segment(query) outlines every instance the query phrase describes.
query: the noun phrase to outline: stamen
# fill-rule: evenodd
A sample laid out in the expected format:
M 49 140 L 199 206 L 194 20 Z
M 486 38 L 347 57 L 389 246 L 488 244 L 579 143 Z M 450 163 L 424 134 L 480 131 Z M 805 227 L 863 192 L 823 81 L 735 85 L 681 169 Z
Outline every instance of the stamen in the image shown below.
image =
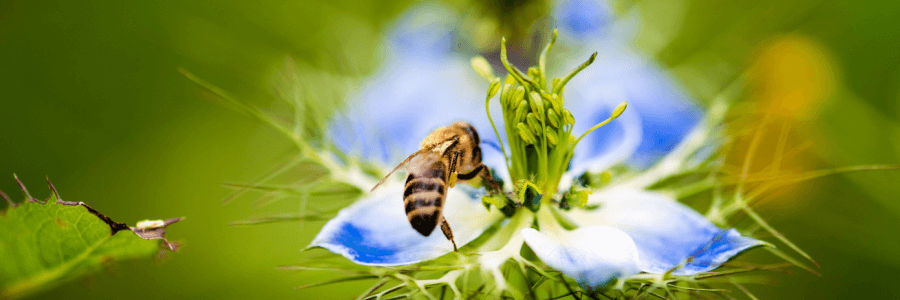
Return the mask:
M 609 118 L 591 128 L 584 133 L 576 140 L 574 144 L 577 145 L 580 141 L 584 137 L 591 132 L 599 128 L 617 118 L 623 113 L 627 106 L 628 102 L 624 101 L 618 105 Z

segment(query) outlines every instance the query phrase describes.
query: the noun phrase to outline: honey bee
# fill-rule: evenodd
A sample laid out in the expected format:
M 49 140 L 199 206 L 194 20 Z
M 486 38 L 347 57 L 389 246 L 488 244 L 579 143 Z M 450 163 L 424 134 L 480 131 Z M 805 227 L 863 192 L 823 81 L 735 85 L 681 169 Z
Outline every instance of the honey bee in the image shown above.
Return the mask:
M 458 251 L 449 223 L 443 218 L 442 211 L 448 187 L 454 187 L 457 179 L 468 180 L 480 175 L 486 184 L 493 190 L 500 190 L 499 184 L 494 181 L 489 168 L 482 164 L 482 153 L 478 134 L 472 125 L 459 121 L 449 126 L 440 128 L 429 134 L 421 143 L 421 148 L 395 167 L 388 175 L 372 188 L 373 191 L 393 173 L 408 163 L 407 169 L 408 173 L 403 198 L 408 219 L 413 228 L 424 236 L 429 236 L 439 223 L 445 237 L 453 243 L 454 251 Z

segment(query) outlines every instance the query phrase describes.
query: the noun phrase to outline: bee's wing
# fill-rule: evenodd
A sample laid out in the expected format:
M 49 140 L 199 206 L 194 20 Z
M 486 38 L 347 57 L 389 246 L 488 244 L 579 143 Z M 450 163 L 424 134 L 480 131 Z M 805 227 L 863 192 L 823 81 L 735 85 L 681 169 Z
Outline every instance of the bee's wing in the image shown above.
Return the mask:
M 379 182 L 369 191 L 373 191 L 379 186 L 386 181 L 389 176 L 406 164 L 412 159 L 416 156 L 425 151 L 425 149 L 422 149 L 412 154 L 399 164 L 391 171 Z

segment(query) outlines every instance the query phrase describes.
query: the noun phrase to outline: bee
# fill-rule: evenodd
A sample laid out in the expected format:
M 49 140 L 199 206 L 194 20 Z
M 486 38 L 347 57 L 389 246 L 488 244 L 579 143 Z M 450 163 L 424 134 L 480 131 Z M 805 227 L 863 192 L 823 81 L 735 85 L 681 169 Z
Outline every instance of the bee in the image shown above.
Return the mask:
M 471 124 L 460 121 L 447 126 L 437 129 L 424 138 L 419 150 L 409 156 L 372 188 L 373 191 L 393 173 L 406 164 L 408 173 L 403 198 L 408 219 L 413 228 L 424 236 L 429 236 L 439 224 L 446 238 L 453 243 L 454 251 L 458 251 L 449 223 L 443 218 L 442 211 L 448 187 L 454 187 L 457 179 L 468 180 L 480 175 L 486 184 L 493 190 L 500 190 L 499 184 L 494 181 L 489 168 L 482 164 L 482 153 L 478 133 Z

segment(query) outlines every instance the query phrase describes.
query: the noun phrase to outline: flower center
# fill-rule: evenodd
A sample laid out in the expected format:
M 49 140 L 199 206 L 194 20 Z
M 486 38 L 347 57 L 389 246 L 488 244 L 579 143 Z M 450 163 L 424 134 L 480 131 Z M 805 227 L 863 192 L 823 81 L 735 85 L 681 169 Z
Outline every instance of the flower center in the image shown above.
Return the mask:
M 576 138 L 573 132 L 575 119 L 572 113 L 566 109 L 563 94 L 565 86 L 573 77 L 592 63 L 596 57 L 596 51 L 589 59 L 563 78 L 555 78 L 551 81 L 547 79 L 545 69 L 547 53 L 551 50 L 557 36 L 555 29 L 551 40 L 541 53 L 538 66 L 530 68 L 524 73 L 508 62 L 504 38 L 501 43 L 501 60 L 508 73 L 504 81 L 494 76 L 488 63 L 481 56 L 473 59 L 472 64 L 478 73 L 491 80 L 486 101 L 486 108 L 490 117 L 488 106 L 490 100 L 499 91 L 499 96 L 509 153 L 500 136 L 492 119 L 491 122 L 498 137 L 511 178 L 515 184 L 519 203 L 528 206 L 556 200 L 574 202 L 575 205 L 585 205 L 589 191 L 572 189 L 562 194 L 562 199 L 553 199 L 562 178 L 574 153 L 574 148 L 587 134 L 620 116 L 627 106 L 627 102 L 622 102 L 613 112 L 609 118 L 597 124 Z

